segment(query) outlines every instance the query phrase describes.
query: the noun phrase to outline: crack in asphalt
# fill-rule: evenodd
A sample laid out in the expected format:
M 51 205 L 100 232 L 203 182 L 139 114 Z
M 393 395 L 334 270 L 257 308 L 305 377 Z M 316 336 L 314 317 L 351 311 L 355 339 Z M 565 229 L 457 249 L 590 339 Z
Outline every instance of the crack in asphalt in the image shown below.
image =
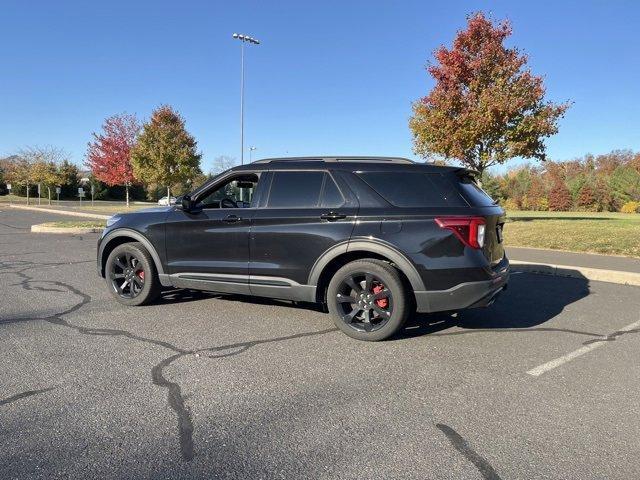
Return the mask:
M 616 341 L 618 337 L 628 334 L 636 333 L 640 333 L 640 328 L 634 328 L 636 329 L 624 330 L 620 330 L 612 333 L 601 338 L 590 340 L 583 342 L 583 345 L 587 345 L 600 342 L 607 342 Z
M 0 221 L 0 225 L 13 229 L 20 230 L 30 230 L 30 227 L 22 227 L 8 224 L 1 222 Z
M 183 349 L 169 342 L 141 336 L 125 330 L 104 328 L 86 327 L 76 325 L 61 317 L 75 312 L 91 302 L 91 296 L 64 282 L 48 280 L 39 280 L 25 273 L 28 270 L 45 266 L 71 264 L 67 262 L 43 264 L 22 261 L 23 269 L 16 271 L 0 273 L 12 273 L 20 277 L 22 281 L 12 285 L 19 286 L 24 290 L 48 292 L 71 293 L 80 297 L 80 301 L 63 311 L 50 316 L 0 320 L 0 324 L 4 324 L 38 320 L 71 329 L 81 334 L 100 336 L 118 336 L 167 349 L 175 353 L 153 366 L 151 370 L 151 376 L 153 384 L 167 390 L 167 401 L 177 418 L 178 435 L 181 455 L 183 459 L 188 462 L 195 458 L 193 437 L 194 427 L 192 416 L 179 383 L 168 380 L 164 375 L 164 369 L 179 359 L 188 355 L 202 355 L 207 358 L 214 359 L 219 359 L 241 354 L 258 345 L 274 343 L 300 338 L 336 332 L 337 328 L 308 332 L 273 338 L 234 343 L 226 345 L 193 349 Z M 232 349 L 238 349 L 229 353 L 219 354 L 214 353 Z M 41 285 L 51 285 L 60 288 L 49 288 Z M 87 263 L 87 261 L 81 261 L 73 263 Z M 5 268 L 0 261 L 0 269 Z
M 501 480 L 501 478 L 487 460 L 475 451 L 463 437 L 451 427 L 445 424 L 439 423 L 435 425 L 439 430 L 443 432 L 454 448 L 475 466 L 485 480 Z
M 9 397 L 5 399 L 0 400 L 0 406 L 1 406 L 35 395 L 47 392 L 55 389 L 57 387 L 50 387 L 46 388 L 37 390 L 31 390 L 19 393 Z

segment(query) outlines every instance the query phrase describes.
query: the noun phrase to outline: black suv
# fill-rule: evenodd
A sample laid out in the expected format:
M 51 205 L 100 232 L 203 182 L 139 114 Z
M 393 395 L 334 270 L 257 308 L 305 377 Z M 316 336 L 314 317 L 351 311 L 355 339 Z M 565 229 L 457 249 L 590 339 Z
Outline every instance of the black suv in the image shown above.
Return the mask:
M 97 269 L 118 301 L 127 305 L 140 305 L 155 300 L 165 286 L 326 304 L 337 326 L 348 335 L 361 340 L 380 340 L 395 334 L 412 312 L 452 311 L 490 305 L 507 284 L 510 268 L 502 246 L 503 211 L 476 185 L 469 171 L 459 168 L 418 164 L 402 158 L 325 157 L 268 159 L 229 169 L 182 199 L 179 205 L 115 215 L 109 221 L 98 244 Z

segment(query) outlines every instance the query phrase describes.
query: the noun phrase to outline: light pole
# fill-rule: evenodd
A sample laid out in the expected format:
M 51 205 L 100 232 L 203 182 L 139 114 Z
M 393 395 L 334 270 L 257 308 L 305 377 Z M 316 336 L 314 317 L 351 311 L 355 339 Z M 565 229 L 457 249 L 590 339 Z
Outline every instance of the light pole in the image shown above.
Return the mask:
M 241 141 L 241 165 L 243 164 L 244 148 L 244 45 L 246 42 L 257 45 L 261 42 L 249 36 L 237 33 L 233 33 L 233 38 L 241 41 L 241 82 L 240 105 L 240 125 L 241 133 L 240 131 Z
M 253 151 L 254 151 L 258 148 L 254 146 L 250 146 L 249 148 L 250 152 L 250 164 L 252 161 L 252 155 Z

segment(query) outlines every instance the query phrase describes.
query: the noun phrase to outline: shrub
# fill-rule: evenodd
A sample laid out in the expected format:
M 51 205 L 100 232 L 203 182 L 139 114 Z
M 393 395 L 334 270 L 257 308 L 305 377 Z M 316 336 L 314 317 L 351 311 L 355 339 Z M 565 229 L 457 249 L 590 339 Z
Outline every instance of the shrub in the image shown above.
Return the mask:
M 520 207 L 516 201 L 510 198 L 507 198 L 502 204 L 504 209 L 508 211 L 519 210 Z
M 623 213 L 640 213 L 640 202 L 633 201 L 629 201 L 622 206 L 620 211 Z

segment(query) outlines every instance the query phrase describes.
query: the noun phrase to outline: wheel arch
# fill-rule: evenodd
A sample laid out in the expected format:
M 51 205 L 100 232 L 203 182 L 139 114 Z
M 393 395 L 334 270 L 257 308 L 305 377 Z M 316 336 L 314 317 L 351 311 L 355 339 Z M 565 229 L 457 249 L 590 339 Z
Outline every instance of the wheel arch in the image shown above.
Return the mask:
M 329 282 L 334 273 L 345 264 L 355 260 L 366 258 L 374 258 L 394 264 L 413 291 L 424 291 L 424 284 L 414 265 L 400 252 L 394 248 L 383 243 L 368 239 L 366 240 L 357 240 L 336 245 L 324 253 L 316 262 L 312 268 L 309 278 L 308 284 L 316 286 L 316 301 L 323 303 L 325 299 L 325 293 Z
M 138 242 L 142 243 L 151 256 L 157 271 L 159 277 L 162 283 L 164 275 L 164 270 L 159 256 L 153 244 L 142 234 L 134 230 L 124 228 L 115 230 L 106 235 L 100 245 L 98 256 L 100 263 L 100 276 L 105 277 L 105 271 L 106 261 L 109 255 L 117 246 L 125 243 Z

